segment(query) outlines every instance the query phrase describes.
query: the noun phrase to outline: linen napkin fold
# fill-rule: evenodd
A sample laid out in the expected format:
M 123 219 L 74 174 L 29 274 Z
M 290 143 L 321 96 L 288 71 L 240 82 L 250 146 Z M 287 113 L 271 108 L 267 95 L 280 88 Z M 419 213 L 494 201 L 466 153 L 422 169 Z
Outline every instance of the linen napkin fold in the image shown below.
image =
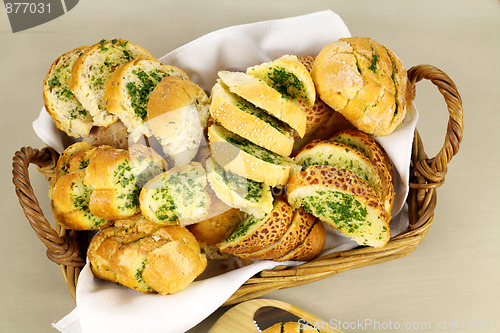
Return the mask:
M 133 290 L 94 278 L 89 265 L 85 266 L 80 274 L 76 294 L 77 308 L 53 326 L 61 332 L 73 333 L 124 332 L 185 332 L 200 322 L 223 304 L 246 280 L 262 270 L 271 269 L 282 263 L 270 261 L 258 261 L 249 265 L 233 269 L 221 274 L 203 275 L 181 292 L 167 296 L 142 294 Z M 315 55 L 327 44 L 341 38 L 351 36 L 341 17 L 329 10 L 294 17 L 253 23 L 225 28 L 205 35 L 171 52 L 159 59 L 163 63 L 176 66 L 183 69 L 193 81 L 209 92 L 216 81 L 218 70 L 244 70 L 250 66 L 275 59 L 285 54 L 294 54 L 298 56 Z M 394 163 L 396 197 L 391 224 L 391 236 L 395 235 L 405 230 L 408 224 L 408 213 L 404 202 L 407 196 L 410 158 L 413 135 L 417 119 L 417 112 L 414 105 L 403 123 L 392 135 L 376 138 L 385 149 Z M 68 140 L 51 122 L 46 110 L 42 110 L 39 117 L 33 124 L 34 130 L 43 141 L 57 150 L 64 149 Z M 355 248 L 357 244 L 327 227 L 327 238 L 324 253 Z M 207 269 L 217 270 L 217 262 Z M 286 262 L 290 265 L 298 265 L 300 262 Z

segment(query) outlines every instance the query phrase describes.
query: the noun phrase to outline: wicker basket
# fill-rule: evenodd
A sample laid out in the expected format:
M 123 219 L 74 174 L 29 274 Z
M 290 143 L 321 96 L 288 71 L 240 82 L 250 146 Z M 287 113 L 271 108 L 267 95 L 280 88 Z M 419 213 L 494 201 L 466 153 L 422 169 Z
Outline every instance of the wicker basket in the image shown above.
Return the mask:
M 319 280 L 346 270 L 375 264 L 402 257 L 412 253 L 423 240 L 433 220 L 436 203 L 436 188 L 443 185 L 448 163 L 458 151 L 462 137 L 463 123 L 463 115 L 461 98 L 454 83 L 444 72 L 430 65 L 418 65 L 407 71 L 414 91 L 415 83 L 425 78 L 429 80 L 437 87 L 444 98 L 449 112 L 449 118 L 444 145 L 435 158 L 427 158 L 418 131 L 415 131 L 412 154 L 410 176 L 410 192 L 407 200 L 409 209 L 409 227 L 406 231 L 394 238 L 383 248 L 360 247 L 355 249 L 323 256 L 296 267 L 279 266 L 272 270 L 263 271 L 248 280 L 228 299 L 224 305 L 232 304 L 255 298 L 276 290 L 300 285 Z M 30 182 L 28 168 L 31 163 L 37 166 L 39 171 L 49 179 L 53 174 L 58 155 L 53 149 L 47 147 L 40 150 L 29 147 L 25 147 L 17 151 L 13 159 L 13 180 L 20 203 L 29 222 L 39 238 L 47 247 L 47 257 L 60 266 L 71 295 L 74 299 L 80 269 L 84 266 L 89 237 L 89 233 L 66 230 L 57 225 L 54 230 L 44 216 Z

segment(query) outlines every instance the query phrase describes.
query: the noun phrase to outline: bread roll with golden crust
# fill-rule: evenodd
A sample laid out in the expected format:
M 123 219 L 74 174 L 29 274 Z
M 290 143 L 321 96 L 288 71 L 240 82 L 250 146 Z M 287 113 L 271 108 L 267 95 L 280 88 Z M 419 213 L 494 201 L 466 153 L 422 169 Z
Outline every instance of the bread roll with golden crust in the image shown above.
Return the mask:
M 152 132 L 162 147 L 164 152 L 173 159 L 176 166 L 182 166 L 187 164 L 196 156 L 203 138 L 203 132 L 207 125 L 207 121 L 209 116 L 209 99 L 205 92 L 196 84 L 188 80 L 175 76 L 167 76 L 158 84 L 151 94 L 147 107 L 148 111 L 147 116 L 148 120 L 148 124 Z
M 356 149 L 368 158 L 376 168 L 381 182 L 382 197 L 386 211 L 390 214 L 391 213 L 395 198 L 395 193 L 393 179 L 393 167 L 387 154 L 383 148 L 369 135 L 361 131 L 355 129 L 341 130 L 329 139 L 332 141 L 339 142 Z
M 406 115 L 413 96 L 408 81 L 406 70 L 397 56 L 389 49 L 368 38 L 352 37 L 340 39 L 325 46 L 316 57 L 311 74 L 320 98 L 331 107 L 340 113 L 357 128 L 367 133 L 375 135 L 386 135 L 392 133 L 396 127 L 400 124 Z
M 357 176 L 347 170 L 324 165 L 313 165 L 291 177 L 290 181 L 287 187 L 287 198 L 293 209 L 303 206 L 305 210 L 357 242 L 358 244 L 376 247 L 382 247 L 390 240 L 390 230 L 389 226 L 390 216 L 386 211 L 382 202 L 373 189 Z
M 163 295 L 179 292 L 189 285 L 206 268 L 207 260 L 201 253 L 199 246 L 195 238 L 186 228 L 178 226 L 159 226 L 153 224 L 139 214 L 128 219 L 116 221 L 115 226 L 105 229 L 92 238 L 87 253 L 92 271 L 96 277 L 115 282 L 144 293 L 150 293 L 157 292 Z

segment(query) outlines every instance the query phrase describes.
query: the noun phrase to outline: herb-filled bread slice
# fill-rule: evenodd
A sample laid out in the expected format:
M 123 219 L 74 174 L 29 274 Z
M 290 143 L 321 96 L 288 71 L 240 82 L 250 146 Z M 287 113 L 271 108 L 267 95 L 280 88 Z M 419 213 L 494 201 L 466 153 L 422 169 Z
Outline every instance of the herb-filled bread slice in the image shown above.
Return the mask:
M 65 53 L 58 57 L 52 64 L 43 82 L 43 97 L 46 110 L 53 120 L 57 128 L 69 135 L 73 137 L 84 137 L 88 135 L 93 125 L 93 120 L 89 113 L 71 91 L 69 85 L 72 67 L 76 61 L 90 46 L 82 46 Z
M 93 118 L 94 125 L 99 126 L 108 126 L 117 120 L 117 116 L 112 114 L 107 111 L 106 104 L 104 99 L 105 85 L 116 69 L 118 67 L 140 56 L 154 58 L 148 51 L 139 46 L 122 39 L 115 39 L 111 40 L 102 40 L 91 47 L 82 54 L 75 62 L 72 67 L 71 76 L 69 85 L 72 92 L 90 114 Z
M 247 253 L 238 254 L 239 257 L 251 260 L 274 260 L 286 255 L 304 242 L 311 229 L 317 220 L 312 214 L 306 213 L 302 206 L 300 208 L 294 211 L 291 223 L 281 238 L 269 246 L 258 251 Z
M 310 106 L 314 105 L 316 98 L 315 86 L 309 71 L 305 65 L 294 55 L 284 55 L 278 59 L 248 68 L 246 73 L 262 80 L 279 92 L 286 99 L 296 102 L 301 102 Z
M 351 172 L 346 170 L 323 165 L 313 165 L 291 177 L 287 189 L 288 202 L 296 209 L 301 206 L 322 221 L 327 223 L 331 226 L 360 244 L 375 247 L 382 247 L 390 240 L 390 231 L 389 226 L 390 216 L 386 211 L 382 202 L 373 189 L 362 180 Z
M 211 158 L 206 160 L 207 177 L 210 185 L 213 191 L 219 199 L 229 206 L 240 210 L 261 219 L 272 211 L 273 207 L 273 197 L 270 186 L 263 183 L 254 181 L 237 175 L 229 171 L 225 171 L 220 165 Z
M 384 203 L 386 194 L 383 190 L 382 183 L 376 168 L 367 157 L 354 148 L 348 146 L 337 142 L 333 142 L 325 140 L 314 140 L 305 146 L 294 158 L 295 163 L 301 166 L 303 170 L 312 165 L 328 165 L 334 167 L 348 170 L 356 175 L 368 184 L 382 200 Z
M 329 140 L 341 143 L 358 150 L 370 160 L 377 170 L 378 173 L 381 180 L 381 190 L 383 194 L 383 200 L 387 212 L 390 214 L 394 203 L 395 193 L 393 179 L 393 170 L 392 165 L 388 156 L 384 149 L 369 135 L 357 129 L 347 129 L 338 132 Z
M 269 85 L 264 81 L 253 76 L 242 72 L 219 71 L 218 75 L 220 79 L 228 88 L 232 92 L 268 114 L 278 119 L 292 128 L 297 132 L 300 137 L 304 136 L 306 124 L 306 113 L 287 97 L 282 95 L 282 93 Z
M 116 69 L 108 80 L 105 86 L 104 99 L 108 112 L 117 116 L 126 126 L 133 140 L 138 141 L 140 134 L 150 137 L 152 133 L 147 121 L 148 120 L 147 107 L 149 99 L 153 90 L 164 77 L 172 75 L 185 79 L 189 79 L 186 73 L 180 69 L 174 66 L 165 65 L 154 59 L 146 57 L 138 57 L 122 65 Z
M 279 155 L 253 143 L 219 125 L 214 124 L 209 127 L 208 131 L 208 135 L 211 157 L 226 170 L 246 178 L 259 182 L 263 182 L 270 186 L 281 186 L 286 184 L 291 174 L 292 174 L 300 168 L 295 164 L 291 158 Z
M 207 182 L 206 174 L 205 170 L 201 164 L 197 162 L 193 162 L 182 167 L 175 167 L 158 175 L 145 184 L 141 191 L 139 198 L 140 209 L 143 215 L 153 222 L 165 225 L 188 225 L 202 220 L 207 216 L 211 201 L 210 196 L 206 190 Z
M 258 218 L 250 215 L 247 219 L 243 220 L 236 230 L 225 240 L 217 245 L 219 249 L 223 252 L 238 256 L 241 253 L 246 254 L 256 252 L 268 247 L 279 240 L 290 226 L 293 215 L 293 211 L 290 205 L 285 200 L 277 199 L 274 203 L 272 211 L 267 215 L 262 218 Z
M 283 156 L 289 156 L 292 151 L 294 142 L 293 131 L 290 127 L 244 99 L 229 91 L 227 87 L 219 81 L 212 89 L 211 97 L 210 114 L 214 120 L 230 131 L 233 132 L 257 145 Z

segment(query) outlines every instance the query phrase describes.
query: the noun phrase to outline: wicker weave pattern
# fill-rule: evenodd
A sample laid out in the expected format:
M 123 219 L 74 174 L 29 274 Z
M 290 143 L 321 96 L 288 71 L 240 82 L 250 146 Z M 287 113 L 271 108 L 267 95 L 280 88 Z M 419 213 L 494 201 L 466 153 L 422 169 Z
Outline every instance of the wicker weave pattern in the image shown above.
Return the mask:
M 427 158 L 419 133 L 415 131 L 412 154 L 410 180 L 410 191 L 408 199 L 410 225 L 407 231 L 393 238 L 385 247 L 379 249 L 364 247 L 323 256 L 296 267 L 279 266 L 272 270 L 262 272 L 249 279 L 228 299 L 224 305 L 232 304 L 255 298 L 279 289 L 292 287 L 316 281 L 350 269 L 372 265 L 402 257 L 412 253 L 423 240 L 433 220 L 437 197 L 436 188 L 444 183 L 448 163 L 458 151 L 463 133 L 463 114 L 461 98 L 453 81 L 442 70 L 430 65 L 417 65 L 407 72 L 415 95 L 415 84 L 423 79 L 430 80 L 438 89 L 443 96 L 448 108 L 449 118 L 444 144 L 442 148 L 434 158 Z M 49 180 L 53 174 L 58 155 L 49 146 L 40 150 L 29 147 L 25 147 L 16 153 L 13 159 L 13 180 L 19 201 L 28 220 L 38 237 L 47 247 L 47 255 L 49 259 L 60 265 L 71 295 L 75 298 L 76 286 L 80 270 L 84 265 L 88 233 L 66 230 L 57 226 L 53 228 L 42 212 L 30 183 L 28 166 L 33 163 Z

